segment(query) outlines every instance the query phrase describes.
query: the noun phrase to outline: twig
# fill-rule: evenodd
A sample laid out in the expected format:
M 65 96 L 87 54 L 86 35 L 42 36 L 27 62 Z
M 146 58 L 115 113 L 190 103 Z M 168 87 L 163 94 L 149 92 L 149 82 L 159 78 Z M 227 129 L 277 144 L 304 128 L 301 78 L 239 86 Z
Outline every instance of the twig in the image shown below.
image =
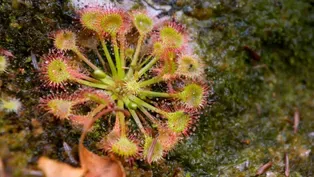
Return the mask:
M 40 177 L 44 176 L 44 175 L 42 171 L 34 170 L 24 169 L 23 172 L 25 175 L 30 176 L 36 176 Z
M 257 171 L 255 176 L 258 176 L 264 174 L 270 167 L 271 169 L 272 163 L 271 161 L 261 166 Z
M 161 11 L 165 12 L 166 10 L 165 9 L 157 8 L 151 4 L 146 0 L 143 0 L 148 6 L 154 9 L 154 10 Z
M 31 59 L 33 67 L 37 70 L 39 70 L 38 62 L 37 62 L 35 54 L 32 52 L 31 53 Z
M 299 110 L 297 108 L 294 113 L 294 124 L 293 129 L 294 127 L 294 133 L 297 133 L 300 120 Z
M 290 176 L 290 171 L 289 162 L 289 158 L 287 152 L 285 155 L 285 176 L 288 177 Z
M 73 157 L 72 152 L 72 148 L 65 142 L 63 142 L 63 146 L 65 151 L 69 158 L 71 162 L 72 163 L 76 165 L 77 164 L 78 164 L 77 160 Z

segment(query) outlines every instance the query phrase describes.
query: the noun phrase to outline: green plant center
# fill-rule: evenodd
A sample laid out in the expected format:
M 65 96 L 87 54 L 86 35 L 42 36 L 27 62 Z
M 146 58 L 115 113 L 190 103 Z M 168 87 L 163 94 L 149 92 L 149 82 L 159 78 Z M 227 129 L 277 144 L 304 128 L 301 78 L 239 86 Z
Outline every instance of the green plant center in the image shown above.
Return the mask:
M 70 78 L 70 74 L 67 69 L 69 69 L 68 68 L 65 62 L 60 59 L 56 59 L 52 61 L 48 64 L 48 76 L 50 81 L 54 83 L 58 84 L 62 83 Z
M 121 16 L 122 15 L 116 14 L 111 14 L 104 16 L 101 21 L 101 25 L 104 31 L 109 33 L 112 34 L 116 33 L 122 25 L 123 21 L 123 20 Z
M 160 36 L 162 40 L 163 43 L 170 47 L 179 48 L 183 45 L 183 36 L 178 31 L 171 27 L 164 27 L 160 32 Z
M 188 127 L 190 119 L 189 115 L 185 113 L 182 111 L 177 111 L 179 112 L 169 113 L 168 114 L 168 127 L 175 132 L 179 133 L 182 132 Z
M 179 64 L 180 69 L 181 69 L 186 72 L 193 72 L 197 71 L 198 66 L 199 68 L 199 63 L 197 61 L 190 57 L 183 57 L 185 58 L 181 58 L 181 62 Z
M 157 161 L 162 158 L 163 154 L 163 148 L 159 141 L 155 139 L 155 140 L 147 136 L 145 139 L 144 150 L 144 157 L 147 158 L 148 158 L 149 155 L 151 159 L 151 161 Z M 157 141 L 155 142 L 153 141 Z M 154 143 L 154 146 L 153 144 Z
M 139 31 L 139 32 L 143 33 L 147 33 L 147 32 L 151 31 L 151 30 L 153 26 L 152 20 L 148 17 L 147 16 L 142 14 L 139 14 L 135 16 L 135 20 L 134 24 Z
M 141 88 L 137 81 L 135 80 L 129 80 L 131 81 L 126 81 L 124 87 L 123 85 L 124 92 L 130 94 L 134 95 L 138 94 L 141 89 Z
M 200 86 L 196 84 L 190 84 L 185 87 L 184 91 L 181 92 L 180 96 L 181 98 L 185 103 L 188 107 L 197 107 L 197 105 L 201 105 L 202 103 L 203 98 L 204 94 L 204 89 Z
M 86 14 L 82 15 L 81 20 L 82 22 L 85 26 L 86 27 L 89 29 L 94 30 L 96 30 L 96 25 L 98 21 L 97 19 L 100 17 L 100 14 L 95 12 L 90 12 L 88 13 L 84 13 Z
M 72 103 L 71 101 L 61 100 L 54 99 L 50 101 L 47 104 L 49 111 L 53 113 L 59 117 L 62 118 L 68 118 L 69 114 L 70 115 L 72 107 Z
M 75 33 L 74 33 L 70 31 L 61 31 L 61 32 L 56 34 L 55 40 L 54 44 L 55 43 L 56 48 L 60 49 L 61 50 L 71 50 L 75 48 L 76 48 L 76 37 Z
M 122 156 L 126 156 L 127 157 L 135 155 L 137 153 L 138 149 L 137 145 L 125 137 L 122 137 L 112 145 L 112 151 Z

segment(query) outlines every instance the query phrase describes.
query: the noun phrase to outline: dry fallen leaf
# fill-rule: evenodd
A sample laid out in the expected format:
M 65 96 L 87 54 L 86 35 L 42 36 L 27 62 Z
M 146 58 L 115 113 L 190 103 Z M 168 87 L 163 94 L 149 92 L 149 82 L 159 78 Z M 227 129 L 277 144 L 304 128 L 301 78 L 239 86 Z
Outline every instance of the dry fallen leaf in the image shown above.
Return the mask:
M 5 56 L 14 58 L 15 56 L 12 54 L 13 53 L 8 50 L 6 50 L 2 48 L 0 48 L 0 55 L 4 55 Z
M 86 171 L 86 173 L 85 177 L 124 177 L 126 176 L 122 165 L 121 162 L 110 157 L 101 157 L 95 154 L 84 147 L 83 142 L 89 129 L 97 119 L 101 117 L 100 115 L 104 115 L 112 111 L 112 109 L 107 109 L 98 114 L 95 118 L 90 120 L 89 122 L 84 125 L 83 132 L 80 139 L 79 144 L 79 152 L 80 160 L 82 168 Z
M 2 160 L 0 157 L 0 176 L 2 177 L 6 177 L 6 175 L 4 165 Z
M 82 145 L 80 145 L 80 156 L 81 164 L 82 168 L 86 170 L 87 173 L 86 173 L 85 177 L 125 177 L 125 173 L 122 165 L 119 161 L 109 157 L 101 157 L 88 150 Z
M 84 170 L 80 168 L 75 168 L 65 163 L 60 162 L 53 160 L 50 159 L 46 157 L 41 157 L 38 162 L 38 166 L 44 173 L 46 177 L 57 177 L 55 176 L 62 177 L 82 177 L 84 173 Z
M 38 166 L 44 173 L 48 177 L 84 177 L 125 177 L 124 169 L 121 163 L 113 158 L 109 157 L 101 157 L 88 150 L 82 145 L 80 147 L 80 156 L 81 164 L 82 168 L 75 168 L 65 163 L 60 162 L 50 159 L 46 157 L 41 157 L 38 162 Z
M 84 147 L 83 142 L 85 138 L 88 131 L 92 125 L 99 117 L 96 116 L 96 118 L 90 120 L 84 124 L 83 131 L 79 143 L 79 153 L 81 165 L 81 168 L 74 168 L 67 164 L 55 161 L 45 157 L 41 157 L 38 162 L 38 167 L 45 173 L 46 177 L 84 177 L 126 177 L 124 169 L 120 161 L 117 160 L 112 157 L 102 157 L 95 154 Z M 103 111 L 102 110 L 102 115 L 106 114 L 112 111 L 112 109 L 108 109 Z
M 124 169 L 120 161 L 114 159 L 110 157 L 101 157 L 88 150 L 80 143 L 79 151 L 80 154 L 81 168 L 75 168 L 65 163 L 60 162 L 50 159 L 46 157 L 41 157 L 38 162 L 38 167 L 45 173 L 46 177 L 84 177 L 125 177 Z

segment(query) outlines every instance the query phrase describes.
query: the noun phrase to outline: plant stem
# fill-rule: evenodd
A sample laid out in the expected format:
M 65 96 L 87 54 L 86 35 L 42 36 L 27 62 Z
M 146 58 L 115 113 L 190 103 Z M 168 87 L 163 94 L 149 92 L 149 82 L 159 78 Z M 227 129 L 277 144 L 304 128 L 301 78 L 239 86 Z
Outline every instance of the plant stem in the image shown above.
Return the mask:
M 116 63 L 116 65 L 118 76 L 121 80 L 124 76 L 124 70 L 123 70 L 120 57 L 119 50 L 117 42 L 116 34 L 112 34 L 112 39 L 114 46 L 114 52 Z
M 125 117 L 123 113 L 119 112 L 115 114 L 117 115 L 116 116 L 119 120 L 121 131 L 121 136 L 126 136 L 126 130 Z M 118 104 L 117 107 L 121 109 L 124 109 L 124 105 L 122 100 L 118 100 Z
M 144 35 L 140 35 L 138 41 L 135 53 L 132 60 L 131 65 L 131 66 L 135 66 L 137 64 L 138 58 L 140 52 L 141 46 L 143 42 L 145 36 Z
M 89 66 L 94 70 L 98 70 L 98 67 L 96 66 L 87 59 L 78 49 L 73 49 L 72 51 L 82 60 Z
M 101 83 L 101 81 L 93 78 L 86 75 L 83 75 L 79 78 L 81 78 L 94 83 Z
M 79 146 L 80 146 L 79 148 L 83 147 L 83 142 L 85 138 L 88 131 L 94 123 L 97 120 L 102 116 L 107 114 L 115 110 L 118 111 L 118 110 L 111 108 L 107 108 L 109 109 L 105 109 L 100 112 L 95 116 L 92 119 L 88 120 L 87 124 L 85 125 L 84 125 L 82 134 L 79 141 Z M 79 155 L 81 156 L 81 154 Z M 79 158 L 81 159 L 81 157 Z
M 125 68 L 125 42 L 126 44 L 125 40 L 126 42 L 125 36 L 124 34 L 120 34 L 119 36 L 120 44 L 120 53 L 121 67 L 123 68 L 123 72 Z
M 137 63 L 138 58 L 140 51 L 142 43 L 144 39 L 145 35 L 140 35 L 138 41 L 135 53 L 133 57 L 132 61 L 130 65 L 130 69 L 129 69 L 127 74 L 127 78 L 131 77 L 131 76 L 133 73 L 133 71 Z
M 92 49 L 95 54 L 96 54 L 100 61 L 102 65 L 105 72 L 107 71 L 106 65 L 104 60 L 100 54 L 97 48 L 93 48 L 95 49 Z
M 150 61 L 151 61 L 153 57 L 154 56 L 151 55 L 147 56 L 144 60 L 143 58 L 143 62 L 142 60 L 140 64 L 139 63 L 139 68 L 141 68 Z
M 109 87 L 106 85 L 97 83 L 93 83 L 85 80 L 75 78 L 74 80 L 73 78 L 74 81 L 84 85 L 96 88 L 104 89 L 109 90 Z
M 148 135 L 147 134 L 138 116 L 134 110 L 130 109 L 128 109 L 137 125 L 141 131 L 144 135 Z
M 93 119 L 89 120 L 88 121 L 86 125 L 84 125 L 83 130 L 83 131 L 79 140 L 79 150 L 80 154 L 79 155 L 81 160 L 82 158 L 82 153 L 81 155 L 82 150 L 80 150 L 84 147 L 83 142 L 85 138 L 88 131 L 97 119 L 98 120 L 101 116 L 106 115 L 111 112 L 114 111 L 118 112 L 118 111 L 123 113 L 124 115 L 126 112 L 126 111 L 122 109 L 116 108 L 107 108 L 109 109 L 104 109 L 95 116 L 94 117 Z
M 162 92 L 157 92 L 145 90 L 142 90 L 141 93 L 142 94 L 149 97 L 164 97 L 168 98 L 169 97 L 173 97 L 174 95 L 175 94 L 171 94 Z
M 162 114 L 164 113 L 164 111 L 157 108 L 151 105 L 140 99 L 135 96 L 130 96 L 130 99 L 140 106 L 142 106 L 147 108 L 155 112 Z
M 113 76 L 116 76 L 117 74 L 117 72 L 112 59 L 110 55 L 109 51 L 106 45 L 106 43 L 103 38 L 104 37 L 99 36 L 103 49 L 105 53 L 105 55 L 109 64 L 109 66 L 111 70 Z
M 94 109 L 93 110 L 90 115 L 92 116 L 90 117 L 93 117 L 97 114 L 102 110 L 107 107 L 107 105 L 101 104 L 99 105 Z
M 154 58 L 138 72 L 138 75 L 139 77 L 146 73 L 158 60 L 158 57 L 156 57 Z
M 159 125 L 159 124 L 155 119 L 155 117 L 148 112 L 144 107 L 140 107 L 139 109 L 143 112 L 145 116 L 149 118 L 150 121 L 154 124 Z
M 107 78 L 102 78 L 104 79 L 99 79 L 101 82 L 107 85 L 114 86 L 115 84 L 116 83 L 112 80 Z
M 144 87 L 149 85 L 157 83 L 161 81 L 162 81 L 162 77 L 158 76 L 154 77 L 150 79 L 139 83 L 140 87 Z

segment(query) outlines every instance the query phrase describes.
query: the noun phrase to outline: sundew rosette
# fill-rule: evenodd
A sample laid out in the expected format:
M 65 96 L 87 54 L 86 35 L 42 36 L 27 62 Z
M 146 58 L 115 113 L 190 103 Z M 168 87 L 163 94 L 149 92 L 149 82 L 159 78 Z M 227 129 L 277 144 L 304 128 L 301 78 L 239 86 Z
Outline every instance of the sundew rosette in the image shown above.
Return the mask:
M 182 138 L 189 135 L 194 128 L 202 109 L 206 104 L 208 88 L 204 81 L 204 66 L 201 58 L 196 55 L 190 47 L 188 32 L 182 24 L 174 21 L 158 21 L 144 10 L 127 11 L 113 7 L 87 7 L 78 12 L 82 28 L 89 31 L 98 41 L 94 42 L 95 46 L 89 51 L 77 46 L 80 42 L 74 30 L 59 30 L 54 37 L 54 46 L 58 51 L 53 50 L 48 54 L 42 57 L 41 68 L 41 79 L 44 86 L 63 93 L 55 92 L 49 96 L 42 98 L 41 103 L 43 109 L 55 117 L 64 120 L 70 120 L 75 125 L 85 126 L 88 121 L 95 119 L 104 118 L 100 121 L 106 121 L 108 111 L 112 111 L 111 125 L 108 121 L 107 133 L 99 145 L 107 152 L 111 152 L 127 159 L 145 159 L 149 164 L 163 159 L 167 152 L 171 151 Z M 79 91 L 69 92 L 67 86 L 79 85 Z M 82 112 L 76 109 L 81 105 L 89 107 L 88 111 Z M 116 109 L 127 111 L 131 116 L 127 118 L 123 112 L 115 112 Z

